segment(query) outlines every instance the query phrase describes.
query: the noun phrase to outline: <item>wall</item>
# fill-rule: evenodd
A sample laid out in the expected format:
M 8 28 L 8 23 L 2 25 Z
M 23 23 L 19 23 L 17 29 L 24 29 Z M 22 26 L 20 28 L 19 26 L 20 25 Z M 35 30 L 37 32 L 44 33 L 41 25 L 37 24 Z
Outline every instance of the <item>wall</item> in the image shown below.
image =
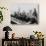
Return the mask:
M 40 31 L 44 33 L 45 37 L 46 37 L 46 7 L 45 3 L 46 5 L 46 0 L 0 0 L 0 6 L 3 6 L 8 8 L 9 10 L 8 11 L 6 10 L 2 10 L 3 12 L 4 19 L 2 23 L 0 23 L 0 42 L 0 46 L 2 46 L 1 43 L 2 45 L 2 40 L 1 39 L 5 37 L 4 36 L 3 27 L 9 25 L 12 29 L 13 31 L 11 33 L 10 31 L 10 36 L 14 31 L 15 33 L 17 38 L 18 37 L 23 37 L 21 36 L 25 37 L 29 37 L 32 33 L 33 35 L 33 30 L 36 31 Z M 39 24 L 37 25 L 15 25 L 15 26 L 10 24 L 10 19 L 11 21 L 10 17 L 11 11 L 10 12 L 10 6 L 16 4 L 17 3 L 39 3 Z M 46 38 L 45 39 L 45 46 L 46 44 Z

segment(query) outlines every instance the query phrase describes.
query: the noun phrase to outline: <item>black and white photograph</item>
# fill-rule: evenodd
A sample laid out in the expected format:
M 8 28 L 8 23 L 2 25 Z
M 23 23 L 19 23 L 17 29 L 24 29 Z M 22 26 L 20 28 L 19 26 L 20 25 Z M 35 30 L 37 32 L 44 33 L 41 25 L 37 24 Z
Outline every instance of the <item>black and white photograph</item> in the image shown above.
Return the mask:
M 23 25 L 28 24 L 39 24 L 39 4 L 35 4 L 31 3 L 33 4 L 16 4 L 11 7 L 11 24 L 25 24 Z

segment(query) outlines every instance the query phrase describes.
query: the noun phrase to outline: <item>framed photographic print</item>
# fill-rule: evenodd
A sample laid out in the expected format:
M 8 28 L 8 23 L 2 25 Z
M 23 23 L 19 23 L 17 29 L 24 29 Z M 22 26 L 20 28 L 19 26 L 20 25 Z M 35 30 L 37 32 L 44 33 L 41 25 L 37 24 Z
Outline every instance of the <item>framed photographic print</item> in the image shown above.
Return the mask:
M 31 3 L 33 4 L 27 3 L 22 3 L 18 4 L 14 4 L 16 5 L 10 8 L 12 9 L 11 12 L 12 10 L 11 17 L 11 24 L 19 24 L 23 25 L 28 24 L 39 24 L 39 4 L 35 4 Z

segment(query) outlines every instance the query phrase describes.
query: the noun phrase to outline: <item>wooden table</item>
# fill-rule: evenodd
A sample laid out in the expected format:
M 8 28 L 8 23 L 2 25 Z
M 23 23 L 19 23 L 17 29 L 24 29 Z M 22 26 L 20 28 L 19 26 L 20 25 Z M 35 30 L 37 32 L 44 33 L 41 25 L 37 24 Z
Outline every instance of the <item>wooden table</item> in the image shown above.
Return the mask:
M 17 44 L 17 40 L 19 42 L 19 44 L 21 44 L 21 46 L 33 46 L 32 44 L 34 44 L 34 43 L 32 43 L 32 41 L 37 43 L 39 41 L 39 39 L 24 39 L 24 38 L 20 38 L 20 39 L 2 39 L 2 46 L 4 46 L 4 43 L 5 41 L 11 41 L 12 42 L 12 41 L 16 41 Z M 40 40 L 42 41 L 42 46 L 44 46 L 44 38 Z M 37 45 L 34 45 L 34 46 L 37 46 Z M 11 44 L 13 44 L 11 43 Z M 21 43 L 22 43 L 22 44 Z M 19 46 L 20 46 L 20 45 Z

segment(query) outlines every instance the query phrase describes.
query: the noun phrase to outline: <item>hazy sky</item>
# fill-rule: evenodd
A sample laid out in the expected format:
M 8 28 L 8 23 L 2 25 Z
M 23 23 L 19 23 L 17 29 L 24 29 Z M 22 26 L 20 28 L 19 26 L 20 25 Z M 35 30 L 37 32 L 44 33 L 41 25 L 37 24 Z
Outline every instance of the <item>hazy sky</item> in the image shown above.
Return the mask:
M 24 10 L 27 12 L 30 10 L 34 10 L 35 7 L 38 12 L 38 4 L 24 4 L 20 3 L 22 4 L 15 4 L 10 6 L 10 9 L 13 14 L 14 11 L 18 11 L 19 7 L 21 12 Z

